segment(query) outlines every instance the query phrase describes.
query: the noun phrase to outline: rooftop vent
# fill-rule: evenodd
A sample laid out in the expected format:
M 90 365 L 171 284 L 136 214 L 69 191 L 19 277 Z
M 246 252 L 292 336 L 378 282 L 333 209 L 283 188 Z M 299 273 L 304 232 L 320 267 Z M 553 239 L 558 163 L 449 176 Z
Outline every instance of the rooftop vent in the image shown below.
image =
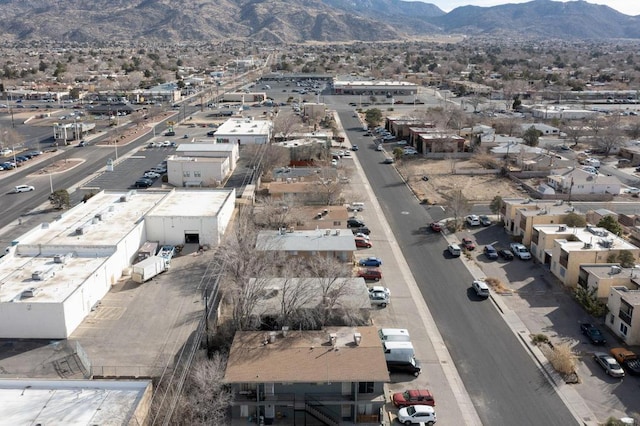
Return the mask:
M 69 253 L 63 255 L 59 254 L 58 255 L 54 255 L 53 259 L 54 263 L 59 264 L 66 264 L 67 261 L 73 257 L 73 253 L 69 252 Z
M 566 225 L 560 225 L 558 228 L 558 232 L 563 232 L 567 230 L 567 229 Z
M 37 287 L 31 287 L 27 289 L 26 289 L 21 293 L 21 297 L 24 298 L 29 298 L 37 296 L 41 291 L 41 289 Z
M 335 346 L 337 342 L 337 334 L 335 333 L 330 333 L 329 336 L 329 343 L 333 346 Z
M 32 272 L 32 280 L 41 281 L 47 280 L 49 278 L 54 276 L 55 274 L 55 268 L 52 266 L 46 269 L 38 270 Z
M 361 333 L 357 332 L 356 332 L 353 334 L 354 342 L 356 345 L 356 346 L 360 346 L 360 342 L 361 344 L 362 337 Z

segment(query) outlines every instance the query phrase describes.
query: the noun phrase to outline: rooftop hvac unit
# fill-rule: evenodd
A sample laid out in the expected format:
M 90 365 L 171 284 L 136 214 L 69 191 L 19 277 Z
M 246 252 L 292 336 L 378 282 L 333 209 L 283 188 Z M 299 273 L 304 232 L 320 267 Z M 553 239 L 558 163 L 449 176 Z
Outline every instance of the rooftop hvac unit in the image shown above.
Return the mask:
M 54 259 L 54 263 L 59 264 L 66 264 L 67 261 L 73 257 L 73 253 L 69 252 L 69 253 L 62 255 L 59 254 L 54 256 L 53 261 Z
M 78 235 L 83 235 L 85 232 L 85 227 L 83 226 L 76 228 L 75 234 Z
M 276 338 L 277 336 L 275 331 L 271 331 L 270 333 L 269 331 L 269 343 L 274 343 L 276 342 Z
M 39 292 L 40 294 L 41 289 L 37 287 L 32 287 L 27 289 L 26 289 L 21 293 L 21 297 L 24 298 L 28 298 L 35 297 Z
M 616 265 L 612 265 L 610 269 L 610 275 L 620 274 L 622 270 L 622 268 L 621 267 Z
M 560 225 L 558 229 L 559 232 L 563 232 L 567 230 L 567 227 L 564 225 Z
M 55 275 L 55 271 L 54 267 L 51 267 L 47 269 L 34 271 L 32 274 L 32 280 L 41 281 L 47 280 L 49 278 Z
M 331 230 L 327 229 L 326 231 L 325 229 L 325 235 L 328 236 L 331 234 Z

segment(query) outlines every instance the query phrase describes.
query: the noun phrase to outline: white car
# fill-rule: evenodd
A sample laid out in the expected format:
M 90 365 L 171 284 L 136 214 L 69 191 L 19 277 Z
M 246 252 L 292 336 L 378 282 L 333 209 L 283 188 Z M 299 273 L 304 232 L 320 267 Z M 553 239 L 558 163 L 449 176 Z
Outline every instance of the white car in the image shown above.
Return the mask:
M 1 156 L 6 156 L 10 155 L 13 151 L 12 150 L 8 148 L 5 148 L 1 150 L 0 153 Z
M 16 185 L 13 192 L 15 193 L 19 193 L 33 191 L 36 189 L 33 186 L 29 185 L 18 185 L 17 187 Z
M 376 285 L 369 287 L 369 293 L 377 292 L 381 292 L 385 294 L 389 299 L 391 295 L 391 294 L 389 289 L 383 286 Z
M 408 425 L 419 423 L 423 423 L 427 425 L 434 425 L 436 422 L 436 415 L 435 410 L 432 406 L 424 405 L 414 405 L 399 409 L 398 413 L 398 422 Z
M 640 189 L 635 187 L 629 187 L 625 192 L 629 194 L 640 194 Z
M 517 257 L 522 260 L 527 260 L 531 259 L 531 254 L 528 250 L 523 244 L 517 243 L 511 243 L 510 245 L 510 249 L 513 254 Z
M 383 147 L 380 143 L 378 146 L 377 144 L 376 151 L 383 151 Z
M 338 161 L 334 159 L 332 159 L 331 162 L 331 166 L 336 167 L 338 166 Z
M 490 294 L 489 287 L 485 281 L 481 280 L 475 280 L 472 282 L 472 286 L 475 291 L 477 295 L 477 296 L 487 298 Z
M 162 142 L 162 147 L 170 147 L 172 142 L 167 140 Z
M 612 377 L 616 377 L 621 378 L 625 376 L 624 370 L 622 368 L 618 363 L 613 356 L 602 352 L 595 352 L 594 355 L 594 360 L 604 369 L 606 373 Z
M 149 171 L 144 173 L 143 177 L 151 179 L 156 179 L 160 177 L 161 175 L 158 173 L 153 171 Z
M 480 226 L 481 224 L 478 216 L 476 215 L 468 215 L 466 219 L 468 225 L 471 226 Z

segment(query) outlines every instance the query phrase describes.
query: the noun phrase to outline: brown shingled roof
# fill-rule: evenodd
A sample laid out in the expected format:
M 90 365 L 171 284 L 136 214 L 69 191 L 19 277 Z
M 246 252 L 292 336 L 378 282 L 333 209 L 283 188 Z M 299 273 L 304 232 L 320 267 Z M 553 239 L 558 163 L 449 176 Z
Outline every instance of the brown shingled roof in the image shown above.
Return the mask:
M 389 382 L 389 377 L 381 342 L 376 327 L 332 327 L 322 331 L 289 331 L 285 337 L 279 331 L 274 343 L 263 344 L 269 332 L 237 332 L 231 348 L 224 381 L 228 383 L 303 382 L 307 383 L 322 382 L 356 382 L 360 381 L 381 382 Z M 337 333 L 336 344 L 332 346 L 329 340 L 329 333 Z M 362 337 L 359 346 L 354 343 L 354 332 L 360 333 Z

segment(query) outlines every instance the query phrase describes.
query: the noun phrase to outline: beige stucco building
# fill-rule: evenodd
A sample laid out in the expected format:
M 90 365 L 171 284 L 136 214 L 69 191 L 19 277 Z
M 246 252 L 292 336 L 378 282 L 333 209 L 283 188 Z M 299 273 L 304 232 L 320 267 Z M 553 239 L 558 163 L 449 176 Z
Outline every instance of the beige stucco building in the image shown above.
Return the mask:
M 622 339 L 628 345 L 636 345 L 640 344 L 640 290 L 630 290 L 626 287 L 622 286 L 616 286 L 610 288 L 607 304 L 608 311 L 606 321 L 607 325 L 615 335 Z M 634 314 L 637 309 L 639 312 Z

